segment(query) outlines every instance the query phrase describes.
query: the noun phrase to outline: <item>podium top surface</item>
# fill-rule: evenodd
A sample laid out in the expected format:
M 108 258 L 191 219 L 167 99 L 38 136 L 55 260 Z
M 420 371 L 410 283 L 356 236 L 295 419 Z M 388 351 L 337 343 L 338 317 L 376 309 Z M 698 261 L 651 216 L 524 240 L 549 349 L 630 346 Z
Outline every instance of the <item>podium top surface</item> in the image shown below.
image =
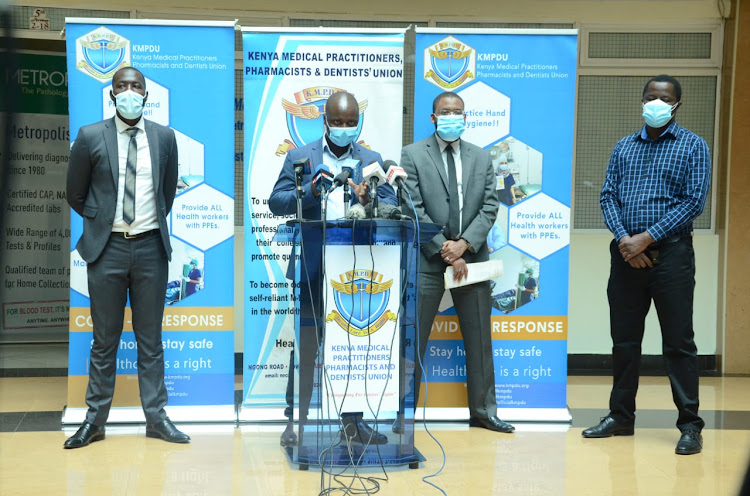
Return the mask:
M 420 243 L 428 242 L 443 229 L 443 226 L 430 223 L 422 223 L 417 226 L 415 222 L 408 220 L 374 219 L 343 219 L 325 221 L 325 230 L 326 242 L 334 244 L 343 243 L 351 243 L 354 238 L 356 244 L 395 242 L 411 242 L 415 240 L 415 231 L 418 227 Z M 272 241 L 279 242 L 296 242 L 301 223 L 294 219 L 280 225 Z M 322 220 L 302 220 L 301 227 L 304 237 L 321 237 L 324 225 Z

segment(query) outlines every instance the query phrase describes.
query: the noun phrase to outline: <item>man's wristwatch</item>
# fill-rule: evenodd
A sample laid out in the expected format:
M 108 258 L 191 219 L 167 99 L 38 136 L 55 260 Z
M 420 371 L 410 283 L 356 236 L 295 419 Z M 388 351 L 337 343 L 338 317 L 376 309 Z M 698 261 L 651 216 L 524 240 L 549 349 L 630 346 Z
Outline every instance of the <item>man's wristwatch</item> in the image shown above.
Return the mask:
M 458 239 L 461 240 L 462 240 L 466 243 L 467 247 L 467 250 L 471 252 L 473 252 L 471 243 L 467 242 L 469 241 L 462 237 Z

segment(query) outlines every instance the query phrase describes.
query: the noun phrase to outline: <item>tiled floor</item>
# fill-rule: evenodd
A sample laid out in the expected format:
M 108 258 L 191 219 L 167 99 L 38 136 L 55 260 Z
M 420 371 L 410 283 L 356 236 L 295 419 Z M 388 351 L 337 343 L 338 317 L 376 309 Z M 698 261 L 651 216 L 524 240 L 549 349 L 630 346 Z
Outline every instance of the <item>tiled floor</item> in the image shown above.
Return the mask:
M 515 435 L 499 434 L 461 424 L 432 423 L 430 429 L 448 453 L 442 474 L 429 480 L 444 489 L 448 495 L 737 495 L 750 455 L 750 378 L 703 378 L 701 384 L 702 414 L 708 424 L 703 432 L 705 449 L 700 455 L 678 456 L 673 451 L 679 432 L 673 427 L 676 416 L 667 379 L 658 377 L 643 378 L 639 394 L 636 436 L 605 439 L 582 439 L 580 429 L 597 422 L 604 413 L 611 379 L 605 377 L 570 377 L 568 398 L 573 416 L 572 427 L 518 424 Z M 144 426 L 108 426 L 106 439 L 79 450 L 62 450 L 62 443 L 76 428 L 60 429 L 60 418 L 66 395 L 66 377 L 0 377 L 0 495 L 160 495 L 314 495 L 338 483 L 319 471 L 301 472 L 288 463 L 278 443 L 281 425 L 181 425 L 193 438 L 191 445 L 174 445 L 144 437 Z M 422 478 L 437 471 L 443 462 L 439 446 L 420 427 L 415 443 L 428 460 L 417 469 L 365 469 L 360 475 L 376 480 L 382 495 L 440 495 L 439 491 L 423 482 Z M 356 494 L 367 494 L 359 481 Z M 364 483 L 372 490 L 373 480 Z

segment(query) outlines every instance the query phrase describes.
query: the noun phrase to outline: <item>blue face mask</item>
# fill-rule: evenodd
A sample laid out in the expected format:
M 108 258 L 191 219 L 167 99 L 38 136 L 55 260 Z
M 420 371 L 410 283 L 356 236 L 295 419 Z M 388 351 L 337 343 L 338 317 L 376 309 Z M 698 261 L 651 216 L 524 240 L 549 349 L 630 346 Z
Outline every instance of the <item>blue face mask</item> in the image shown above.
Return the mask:
M 463 115 L 449 115 L 447 116 L 438 116 L 437 121 L 437 132 L 441 139 L 447 142 L 452 142 L 458 140 L 465 130 L 465 121 Z
M 142 114 L 143 110 L 143 106 L 144 96 L 131 90 L 127 90 L 127 91 L 120 93 L 115 96 L 116 100 L 116 107 L 118 112 L 122 118 L 130 120 L 139 118 Z
M 347 147 L 352 144 L 359 134 L 359 130 L 358 127 L 331 127 L 329 124 L 328 129 L 328 136 L 331 141 L 338 146 L 343 147 Z
M 671 106 L 660 99 L 656 99 L 642 104 L 643 111 L 642 115 L 647 125 L 653 128 L 660 128 L 667 124 L 672 119 L 674 110 L 677 106 L 677 104 Z

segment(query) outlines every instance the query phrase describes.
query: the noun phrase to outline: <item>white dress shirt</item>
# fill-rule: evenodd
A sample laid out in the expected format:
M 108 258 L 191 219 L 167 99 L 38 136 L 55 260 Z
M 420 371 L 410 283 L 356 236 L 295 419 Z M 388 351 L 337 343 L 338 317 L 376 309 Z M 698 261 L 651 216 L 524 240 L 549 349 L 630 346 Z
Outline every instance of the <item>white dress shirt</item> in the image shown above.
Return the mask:
M 330 170 L 334 177 L 343 171 L 343 167 L 347 166 L 353 169 L 356 164 L 352 156 L 352 149 L 351 144 L 347 150 L 341 157 L 337 157 L 330 149 L 325 136 L 323 139 L 323 162 Z M 339 187 L 333 193 L 328 196 L 328 200 L 326 208 L 326 215 L 327 219 L 340 219 L 345 217 L 344 192 L 344 187 Z
M 449 143 L 445 141 L 436 133 L 435 135 L 441 150 L 441 156 L 443 161 L 444 169 L 446 173 L 446 177 L 449 177 L 447 158 L 447 154 L 446 150 L 449 145 L 453 148 L 454 164 L 455 164 L 459 204 L 460 228 L 459 232 L 463 231 L 462 219 L 463 199 L 462 176 L 462 163 L 460 151 L 460 139 Z
M 151 156 L 143 117 L 139 120 L 135 126 L 128 125 L 115 115 L 117 135 L 119 171 L 117 189 L 117 199 L 115 215 L 112 232 L 126 232 L 132 235 L 159 228 L 152 170 Z M 140 130 L 136 133 L 137 153 L 136 185 L 135 192 L 135 218 L 132 224 L 128 225 L 123 218 L 123 201 L 125 186 L 126 167 L 130 136 L 127 129 L 134 126 Z

